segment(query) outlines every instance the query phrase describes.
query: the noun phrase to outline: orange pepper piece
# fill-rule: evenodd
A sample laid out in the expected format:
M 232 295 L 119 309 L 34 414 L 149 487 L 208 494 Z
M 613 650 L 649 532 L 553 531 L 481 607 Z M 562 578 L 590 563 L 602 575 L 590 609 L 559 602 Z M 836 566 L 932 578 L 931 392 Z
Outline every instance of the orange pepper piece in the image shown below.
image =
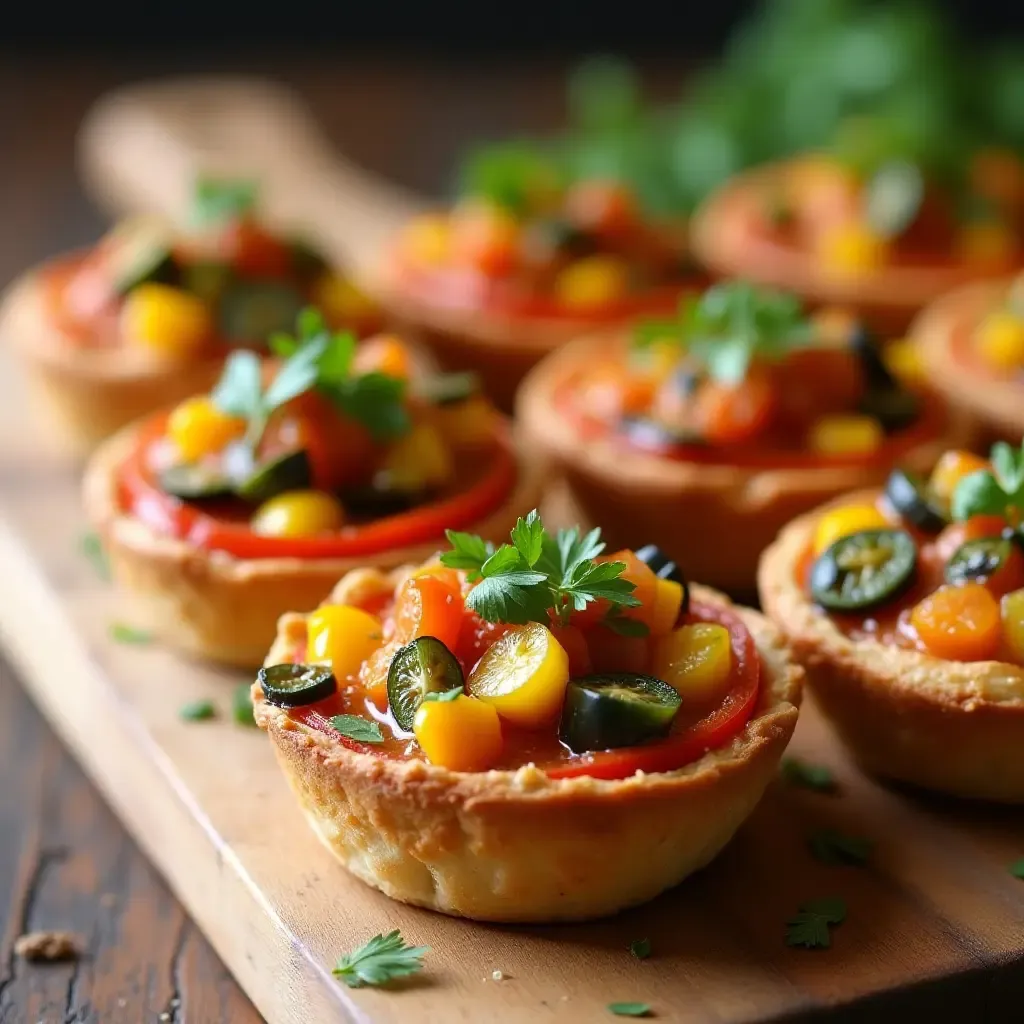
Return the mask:
M 974 582 L 958 586 L 945 585 L 921 601 L 911 612 L 910 621 L 920 640 L 931 654 L 947 660 L 964 661 L 981 661 L 995 657 L 1002 638 L 1000 605 L 997 599 L 985 586 Z
M 695 421 L 702 435 L 712 444 L 733 444 L 750 440 L 765 430 L 773 418 L 777 407 L 777 393 L 770 379 L 764 373 L 752 372 L 740 383 L 730 386 L 710 381 L 701 386 L 694 397 Z
M 461 588 L 436 575 L 411 576 L 403 583 L 397 594 L 394 612 L 395 638 L 404 644 L 420 636 L 433 636 L 446 645 L 450 650 L 454 650 L 458 644 L 464 612 L 464 602 Z

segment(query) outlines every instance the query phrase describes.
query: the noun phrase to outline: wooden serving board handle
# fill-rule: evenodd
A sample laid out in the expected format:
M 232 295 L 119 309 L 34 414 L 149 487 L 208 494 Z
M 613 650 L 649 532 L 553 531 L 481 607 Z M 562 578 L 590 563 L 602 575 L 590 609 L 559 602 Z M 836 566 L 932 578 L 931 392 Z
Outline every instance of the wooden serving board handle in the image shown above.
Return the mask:
M 362 270 L 375 261 L 384 243 L 406 218 L 424 205 L 419 198 L 362 170 L 335 152 L 302 100 L 288 88 L 265 79 L 215 76 L 164 80 L 124 88 L 102 97 L 86 116 L 79 133 L 79 166 L 87 190 L 112 216 L 152 212 L 180 221 L 188 212 L 195 178 L 202 174 L 255 179 L 260 185 L 260 214 L 272 223 L 303 230 L 332 256 Z

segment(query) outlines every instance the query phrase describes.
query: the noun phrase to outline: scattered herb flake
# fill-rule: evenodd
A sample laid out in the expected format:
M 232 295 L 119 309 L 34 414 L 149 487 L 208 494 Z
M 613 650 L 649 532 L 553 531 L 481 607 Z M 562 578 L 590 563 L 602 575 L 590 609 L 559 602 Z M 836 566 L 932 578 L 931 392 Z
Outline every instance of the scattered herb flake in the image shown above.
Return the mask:
M 783 759 L 781 766 L 781 773 L 784 780 L 789 784 L 821 792 L 834 792 L 837 788 L 836 780 L 831 770 L 826 766 L 813 764 L 793 757 Z
M 608 1010 L 613 1014 L 621 1017 L 642 1018 L 651 1016 L 651 1008 L 649 1004 L 638 1002 L 613 1002 L 608 1005 Z
M 383 735 L 378 724 L 356 715 L 342 714 L 330 718 L 330 724 L 335 730 L 342 735 L 358 742 L 377 744 L 383 742 Z
M 647 959 L 651 954 L 651 943 L 649 938 L 634 939 L 629 946 L 629 950 L 634 957 L 639 960 Z
M 340 958 L 333 970 L 334 975 L 351 988 L 384 985 L 396 979 L 415 974 L 423 969 L 423 958 L 431 949 L 427 946 L 410 947 L 406 945 L 397 929 L 386 935 L 379 934 L 370 939 L 364 946 Z
M 179 717 L 187 721 L 204 721 L 216 717 L 216 708 L 212 701 L 208 699 L 202 699 L 187 703 L 179 709 Z
M 786 944 L 793 947 L 814 948 L 829 948 L 831 944 L 830 927 L 839 925 L 846 919 L 847 909 L 845 901 L 837 897 L 829 897 L 806 902 L 801 905 L 797 914 L 787 922 L 786 935 Z
M 80 549 L 82 553 L 91 563 L 98 576 L 104 580 L 109 580 L 111 576 L 109 563 L 99 535 L 94 532 L 86 532 L 80 539 Z
M 863 866 L 869 859 L 874 845 L 871 840 L 861 837 L 846 835 L 832 829 L 822 829 L 809 836 L 808 843 L 811 853 L 821 863 L 829 865 L 840 865 Z
M 1016 879 L 1024 880 L 1024 858 L 1020 858 L 1009 866 L 1009 871 Z
M 463 686 L 458 686 L 445 691 L 427 693 L 423 698 L 424 701 L 447 702 L 452 702 L 465 692 Z
M 110 623 L 109 632 L 110 638 L 116 642 L 128 644 L 143 645 L 151 643 L 153 639 L 152 634 L 147 631 L 118 622 Z
M 251 684 L 247 682 L 238 685 L 233 692 L 232 699 L 232 716 L 236 724 L 244 726 L 255 726 L 255 722 L 251 692 Z

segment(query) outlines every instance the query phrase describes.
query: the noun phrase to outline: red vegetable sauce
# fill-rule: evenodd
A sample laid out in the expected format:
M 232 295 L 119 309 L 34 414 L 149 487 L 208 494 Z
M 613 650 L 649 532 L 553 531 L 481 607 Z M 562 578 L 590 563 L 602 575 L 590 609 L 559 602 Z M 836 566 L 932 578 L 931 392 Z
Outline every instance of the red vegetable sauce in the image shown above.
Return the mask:
M 670 771 L 696 760 L 709 750 L 722 746 L 740 732 L 752 716 L 760 692 L 762 663 L 751 635 L 736 612 L 697 602 L 679 622 L 717 622 L 730 630 L 734 666 L 724 696 L 710 705 L 684 702 L 669 736 L 639 747 L 581 754 L 574 753 L 559 742 L 556 723 L 542 730 L 526 730 L 501 722 L 505 748 L 493 768 L 511 770 L 532 762 L 556 778 L 583 775 L 604 778 L 623 778 L 639 770 L 650 772 Z M 292 719 L 326 733 L 351 750 L 399 759 L 422 757 L 412 735 L 400 730 L 386 709 L 378 706 L 357 686 L 350 684 L 328 699 L 309 706 L 289 709 Z M 340 735 L 330 725 L 330 717 L 340 714 L 354 714 L 376 719 L 385 738 L 383 744 L 362 744 Z M 306 660 L 304 648 L 294 653 L 296 661 Z M 472 665 L 463 663 L 467 676 Z

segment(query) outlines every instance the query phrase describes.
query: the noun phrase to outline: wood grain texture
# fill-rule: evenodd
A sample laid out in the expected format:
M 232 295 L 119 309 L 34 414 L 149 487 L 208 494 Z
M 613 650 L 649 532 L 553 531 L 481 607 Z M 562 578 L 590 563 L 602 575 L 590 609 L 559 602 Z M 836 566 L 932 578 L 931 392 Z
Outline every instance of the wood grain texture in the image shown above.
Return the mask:
M 454 921 L 392 903 L 346 876 L 307 830 L 260 735 L 221 719 L 186 725 L 176 713 L 187 700 L 210 696 L 225 713 L 236 678 L 184 663 L 155 648 L 114 645 L 108 639 L 109 622 L 131 616 L 78 552 L 80 525 L 74 469 L 38 459 L 10 367 L 0 363 L 0 559 L 9 583 L 0 593 L 0 633 L 32 692 L 269 1020 L 330 1022 L 587 1021 L 610 1019 L 604 1006 L 611 1000 L 647 1000 L 661 1019 L 685 1022 L 765 1021 L 773 1019 L 1018 1021 L 1024 993 L 1024 887 L 1006 869 L 1024 850 L 1024 825 L 1019 812 L 971 808 L 884 789 L 860 776 L 836 748 L 811 708 L 802 718 L 794 751 L 834 766 L 842 786 L 833 797 L 776 785 L 719 861 L 683 886 L 647 907 L 592 925 L 508 929 Z M 434 947 L 424 977 L 398 993 L 347 992 L 328 975 L 334 959 L 375 932 L 394 927 Z M 784 922 L 804 899 L 835 894 L 847 898 L 851 913 L 828 952 L 795 951 L 783 945 Z M 98 973 L 97 1020 L 149 1020 L 174 983 L 142 975 L 129 1009 L 112 952 Z M 185 971 L 198 946 L 175 926 L 177 910 L 140 882 L 136 924 L 120 933 L 128 946 L 156 930 Z M 875 839 L 876 853 L 867 869 L 823 867 L 808 856 L 806 837 L 823 826 Z M 243 1009 L 211 978 L 182 1019 L 246 1021 Z M 13 870 L 26 882 L 60 877 L 65 861 L 23 853 L 18 845 Z M 55 214 L 26 179 L 27 209 L 12 214 L 24 228 Z M 79 883 L 101 887 L 105 870 L 131 879 L 131 871 L 115 858 L 113 868 L 86 860 Z M 31 850 L 73 850 L 60 831 L 53 847 L 44 844 L 43 815 L 32 816 Z M 32 739 L 0 723 L 0 743 L 24 755 Z M 29 1004 L 60 1012 L 67 978 Z M 5 924 L 4 953 L 25 901 L 0 908 Z M 54 787 L 41 770 L 23 780 L 42 801 Z M 625 947 L 646 935 L 655 955 L 637 963 Z M 8 828 L 0 829 L 0 863 L 7 864 Z M 89 918 L 63 918 L 58 924 L 89 929 Z M 0 1020 L 33 1020 L 18 1009 Z M 34 144 L 63 152 L 67 142 Z M 320 85 L 344 80 L 325 71 Z

